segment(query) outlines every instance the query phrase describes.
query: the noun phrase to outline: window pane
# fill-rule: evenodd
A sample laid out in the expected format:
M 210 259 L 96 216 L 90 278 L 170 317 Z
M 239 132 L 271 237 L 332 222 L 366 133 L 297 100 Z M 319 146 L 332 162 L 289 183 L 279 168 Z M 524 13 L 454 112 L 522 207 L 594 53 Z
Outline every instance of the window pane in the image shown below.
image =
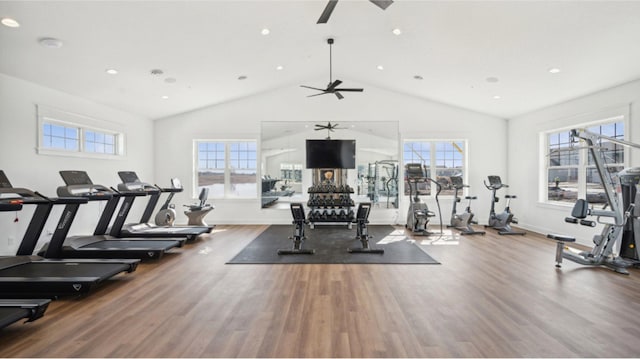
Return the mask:
M 578 197 L 578 168 L 555 168 L 553 169 L 549 169 L 548 174 L 548 200 L 555 201 L 571 202 L 572 203 L 576 201 Z
M 219 198 L 224 197 L 224 171 L 208 170 L 206 171 L 198 171 L 198 176 L 197 180 L 198 190 L 200 192 L 203 187 L 209 188 L 209 196 L 213 198 Z
M 586 198 L 589 203 L 602 204 L 607 203 L 607 202 L 604 190 L 604 186 L 601 180 L 595 167 L 588 167 L 586 171 L 586 179 L 587 185 L 586 194 Z M 614 185 L 613 179 L 617 173 L 623 169 L 623 166 L 609 166 L 611 167 L 606 167 L 605 178 L 611 185 Z
M 257 177 L 255 171 L 247 170 L 236 170 L 231 172 L 230 176 L 231 186 L 231 194 L 238 197 L 249 198 L 257 196 Z

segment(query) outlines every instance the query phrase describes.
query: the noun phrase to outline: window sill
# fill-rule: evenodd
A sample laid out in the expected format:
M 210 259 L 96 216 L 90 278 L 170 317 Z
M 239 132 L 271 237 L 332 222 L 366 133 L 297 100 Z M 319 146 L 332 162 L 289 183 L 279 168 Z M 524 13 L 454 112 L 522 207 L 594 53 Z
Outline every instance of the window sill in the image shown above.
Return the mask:
M 96 159 L 115 160 L 120 160 L 125 157 L 122 155 L 114 155 L 94 153 L 84 152 L 76 152 L 50 149 L 42 148 L 37 148 L 36 153 L 40 155 L 57 156 L 67 157 L 82 158 Z

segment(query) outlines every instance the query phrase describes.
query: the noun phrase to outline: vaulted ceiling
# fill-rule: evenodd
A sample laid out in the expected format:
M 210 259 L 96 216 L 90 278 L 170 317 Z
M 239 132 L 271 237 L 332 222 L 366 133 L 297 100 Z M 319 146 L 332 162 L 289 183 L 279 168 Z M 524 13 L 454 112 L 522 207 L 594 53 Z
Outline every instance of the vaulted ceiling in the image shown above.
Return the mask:
M 367 0 L 340 0 L 327 24 L 315 24 L 326 5 L 326 1 L 0 1 L 0 18 L 13 18 L 21 24 L 16 28 L 0 26 L 0 72 L 145 117 L 156 119 L 277 89 L 295 87 L 301 99 L 315 92 L 298 85 L 325 87 L 329 81 L 329 49 L 326 38 L 335 38 L 333 49 L 333 79 L 341 79 L 346 87 L 356 84 L 366 87 L 361 96 L 367 96 L 367 85 L 504 118 L 508 118 L 640 78 L 640 1 L 423 1 L 397 0 L 384 11 Z M 39 43 L 42 38 L 55 38 L 58 42 Z M 106 73 L 107 68 L 118 70 L 116 75 Z

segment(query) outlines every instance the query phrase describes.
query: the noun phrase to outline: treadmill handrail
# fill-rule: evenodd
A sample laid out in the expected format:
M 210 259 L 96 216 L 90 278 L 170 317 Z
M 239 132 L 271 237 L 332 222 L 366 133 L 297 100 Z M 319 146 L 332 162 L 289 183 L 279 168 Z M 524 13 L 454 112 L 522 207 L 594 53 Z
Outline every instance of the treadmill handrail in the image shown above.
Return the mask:
M 118 191 L 134 191 L 152 193 L 156 193 L 162 191 L 158 187 L 152 184 L 144 182 L 130 182 L 126 183 L 118 183 Z
M 8 200 L 17 199 L 21 200 L 25 204 L 30 204 L 45 203 L 49 202 L 49 199 L 37 192 L 30 190 L 26 188 L 6 187 L 2 187 L 0 190 L 0 195 L 3 195 L 2 200 Z M 16 195 L 12 197 L 6 195 Z
M 58 196 L 63 197 L 83 197 L 90 201 L 101 200 L 107 200 L 117 194 L 109 188 L 105 186 L 96 184 L 80 184 L 78 185 L 73 185 L 61 186 L 57 188 L 57 192 Z

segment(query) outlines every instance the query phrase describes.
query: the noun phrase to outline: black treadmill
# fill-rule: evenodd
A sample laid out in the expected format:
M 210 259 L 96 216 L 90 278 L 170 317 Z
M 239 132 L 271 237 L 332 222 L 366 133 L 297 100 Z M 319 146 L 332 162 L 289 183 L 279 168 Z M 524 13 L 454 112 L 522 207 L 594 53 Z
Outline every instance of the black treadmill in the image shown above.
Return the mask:
M 27 320 L 24 322 L 30 322 L 40 318 L 43 316 L 50 302 L 50 299 L 0 299 L 0 329 L 23 319 Z M 18 211 L 22 209 L 22 202 L 19 200 L 10 200 L 8 201 L 0 201 L 0 211 Z
M 118 191 L 127 191 L 142 192 L 148 194 L 150 198 L 148 202 L 140 222 L 136 224 L 125 224 L 126 217 L 133 204 L 135 197 L 130 197 L 125 199 L 121 207 L 124 207 L 125 212 L 123 216 L 118 215 L 115 220 L 111 228 L 110 235 L 117 237 L 183 237 L 189 239 L 193 239 L 202 234 L 210 233 L 214 226 L 182 226 L 178 225 L 170 226 L 159 226 L 149 223 L 150 218 L 157 203 L 161 193 L 168 192 L 170 193 L 181 192 L 182 188 L 162 188 L 140 181 L 136 173 L 132 171 L 122 171 L 118 173 L 122 181 L 118 186 Z
M 21 200 L 25 205 L 30 204 L 37 205 L 25 232 L 16 256 L 8 257 L 0 257 L 0 298 L 55 298 L 67 295 L 84 295 L 106 280 L 120 273 L 136 271 L 139 259 L 78 259 L 74 260 L 54 259 L 47 259 L 32 255 L 54 204 L 84 203 L 88 200 L 81 198 L 47 198 L 36 192 L 23 188 L 13 188 L 2 170 L 0 170 L 0 194 L 4 200 Z M 61 216 L 57 226 L 63 225 L 68 218 Z
M 80 204 L 66 204 L 62 216 L 70 219 L 55 229 L 50 242 L 38 253 L 46 258 L 126 258 L 149 259 L 160 259 L 164 253 L 175 247 L 182 247 L 186 239 L 181 238 L 148 238 L 144 240 L 136 239 L 121 239 L 106 234 L 107 228 L 116 207 L 121 197 L 127 198 L 146 195 L 139 192 L 119 192 L 97 184 L 93 184 L 87 173 L 83 171 L 59 171 L 66 185 L 57 188 L 58 195 L 62 197 L 83 198 L 89 201 L 107 201 L 93 235 L 68 236 L 73 220 L 79 209 Z M 125 207 L 121 207 L 122 212 Z

